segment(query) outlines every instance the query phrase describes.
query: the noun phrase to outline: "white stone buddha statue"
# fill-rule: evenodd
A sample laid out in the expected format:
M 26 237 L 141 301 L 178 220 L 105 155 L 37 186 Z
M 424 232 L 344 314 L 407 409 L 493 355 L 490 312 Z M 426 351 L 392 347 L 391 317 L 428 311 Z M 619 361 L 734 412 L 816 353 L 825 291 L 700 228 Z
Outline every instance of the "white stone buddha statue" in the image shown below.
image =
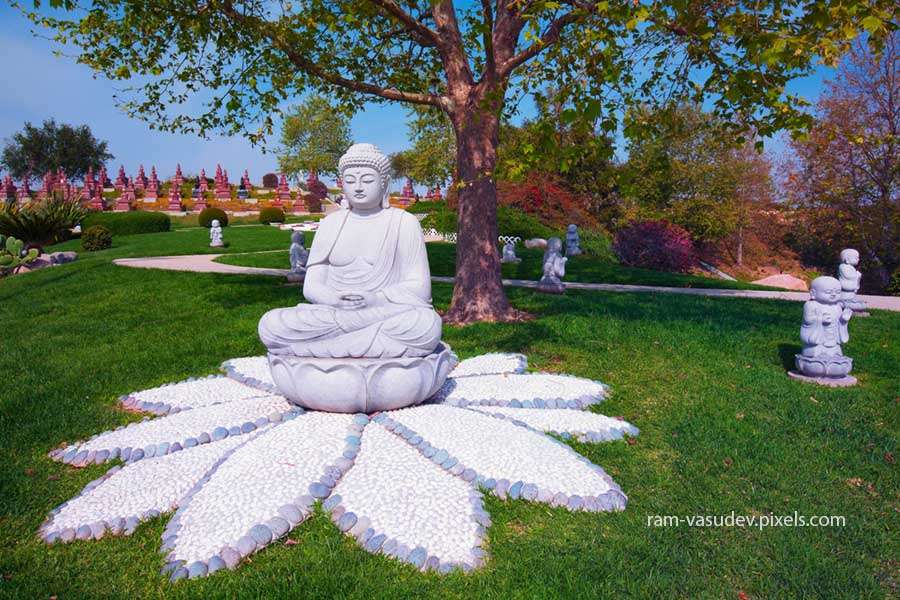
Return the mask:
M 259 322 L 259 335 L 271 355 L 323 358 L 393 358 L 424 357 L 435 351 L 441 339 L 441 319 L 432 308 L 430 275 L 423 235 L 417 219 L 405 211 L 390 207 L 388 202 L 390 159 L 372 144 L 355 144 L 340 158 L 339 167 L 346 202 L 342 209 L 326 216 L 321 222 L 310 249 L 302 295 L 310 303 L 268 311 Z

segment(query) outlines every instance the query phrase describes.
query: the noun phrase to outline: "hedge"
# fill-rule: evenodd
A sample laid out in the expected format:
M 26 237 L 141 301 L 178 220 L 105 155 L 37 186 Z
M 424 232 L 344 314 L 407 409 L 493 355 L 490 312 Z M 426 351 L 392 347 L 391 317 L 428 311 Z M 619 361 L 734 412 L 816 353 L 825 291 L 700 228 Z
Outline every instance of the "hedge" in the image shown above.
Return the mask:
M 92 212 L 81 221 L 82 231 L 96 225 L 101 225 L 107 228 L 113 236 L 148 233 L 165 232 L 171 230 L 171 220 L 169 216 L 161 212 L 139 211 L 131 211 L 127 212 Z

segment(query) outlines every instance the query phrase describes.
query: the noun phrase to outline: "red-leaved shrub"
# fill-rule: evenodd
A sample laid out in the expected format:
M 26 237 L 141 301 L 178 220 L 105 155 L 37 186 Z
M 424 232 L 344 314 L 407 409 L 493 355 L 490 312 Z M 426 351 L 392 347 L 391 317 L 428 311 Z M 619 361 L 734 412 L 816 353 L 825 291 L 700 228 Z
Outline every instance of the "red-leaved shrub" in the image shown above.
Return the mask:
M 634 221 L 620 230 L 616 234 L 613 250 L 621 262 L 626 265 L 666 271 L 685 272 L 695 265 L 697 260 L 694 246 L 687 231 L 680 226 L 661 220 Z
M 596 228 L 598 224 L 596 218 L 589 213 L 587 199 L 570 190 L 561 182 L 550 176 L 538 173 L 532 173 L 522 182 L 498 181 L 497 186 L 498 201 L 500 205 L 513 207 L 538 217 L 544 224 L 562 229 L 572 222 L 583 228 Z

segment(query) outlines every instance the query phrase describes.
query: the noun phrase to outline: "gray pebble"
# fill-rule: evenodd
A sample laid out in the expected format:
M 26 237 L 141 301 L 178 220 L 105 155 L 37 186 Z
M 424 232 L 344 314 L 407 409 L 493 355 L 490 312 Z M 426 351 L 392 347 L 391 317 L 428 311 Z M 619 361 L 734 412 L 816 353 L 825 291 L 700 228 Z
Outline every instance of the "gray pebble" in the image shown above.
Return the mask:
M 299 509 L 294 504 L 286 504 L 279 508 L 278 512 L 280 516 L 290 523 L 294 525 L 302 521 L 303 515 Z
M 193 579 L 205 576 L 207 573 L 207 566 L 204 562 L 200 561 L 196 561 L 188 567 L 188 578 Z
M 381 548 L 383 544 L 386 540 L 386 534 L 379 534 L 371 537 L 367 542 L 365 546 L 366 550 L 373 553 L 377 553 Z
M 358 453 L 356 450 L 352 449 L 348 449 L 344 451 L 343 451 L 342 455 L 343 457 L 351 460 L 355 459 Z
M 208 433 L 205 432 L 200 434 L 197 438 L 198 445 L 199 444 L 203 444 L 210 443 L 211 439 Z
M 157 446 L 153 444 L 144 447 L 144 456 L 147 458 L 151 458 L 157 455 L 156 454 Z
M 85 463 L 90 464 L 88 463 L 93 463 L 96 457 L 97 450 L 92 450 L 91 451 L 90 450 L 85 458 Z
M 239 563 L 241 559 L 241 556 L 238 551 L 231 547 L 225 547 L 220 551 L 220 555 L 227 568 L 234 569 Z
M 250 528 L 249 534 L 260 548 L 271 542 L 273 537 L 272 532 L 265 524 L 257 524 Z
M 537 499 L 539 502 L 550 503 L 553 497 L 554 496 L 552 492 L 546 489 L 542 488 L 538 488 Z
M 511 499 L 518 499 L 521 495 L 524 484 L 520 481 L 516 481 L 513 485 L 510 486 L 508 493 Z
M 121 534 L 125 524 L 125 518 L 120 517 L 112 520 L 110 524 L 110 533 L 113 535 L 119 535 Z
M 525 484 L 522 488 L 522 497 L 527 500 L 535 500 L 538 495 L 538 487 L 534 484 Z
M 222 427 L 216 427 L 212 433 L 212 441 L 218 441 L 226 438 L 229 436 L 229 432 L 226 428 Z
M 330 489 L 334 488 L 337 482 L 336 478 L 330 475 L 326 474 L 321 477 L 319 481 L 322 485 Z
M 123 528 L 123 533 L 127 535 L 131 534 L 136 530 L 140 523 L 140 522 L 136 516 L 131 516 L 126 519 L 125 524 Z
M 364 425 L 368 424 L 369 420 L 370 420 L 368 416 L 363 414 L 355 414 L 353 418 L 353 422 L 360 425 Z
M 76 532 L 74 528 L 70 527 L 62 530 L 60 534 L 60 538 L 62 541 L 67 543 L 73 541 L 76 537 Z
M 156 456 L 163 456 L 169 453 L 171 446 L 170 442 L 162 442 L 157 445 L 156 452 Z
M 176 560 L 178 561 L 173 561 L 166 564 L 160 569 L 160 575 L 166 576 L 173 572 L 180 567 L 184 565 L 184 560 Z
M 267 416 L 268 421 L 272 423 L 277 423 L 282 421 L 282 414 L 277 412 L 274 412 Z
M 462 473 L 462 477 L 464 481 L 471 482 L 476 478 L 477 474 L 474 470 L 470 468 L 466 468 Z
M 198 445 L 198 443 L 197 439 L 193 437 L 190 437 L 185 440 L 184 445 L 186 448 L 190 448 L 194 447 Z
M 241 426 L 236 425 L 231 427 L 228 430 L 229 435 L 234 436 L 241 435 L 242 431 Z
M 356 524 L 352 526 L 350 530 L 350 534 L 357 537 L 362 533 L 368 529 L 371 523 L 369 517 L 358 517 Z
M 568 503 L 568 499 L 566 495 L 561 492 L 557 492 L 552 498 L 550 502 L 552 507 L 553 506 L 557 507 L 566 505 Z
M 355 446 L 357 447 L 361 445 L 361 440 L 359 436 L 352 435 L 345 438 L 347 445 L 351 446 Z
M 434 447 L 430 446 L 429 446 L 422 450 L 423 457 L 424 455 L 426 458 L 430 458 L 434 457 L 437 452 L 437 451 Z
M 388 556 L 394 556 L 394 552 L 398 546 L 397 539 L 392 538 L 384 542 L 381 549 L 382 553 Z
M 109 458 L 110 454 L 109 450 L 102 450 L 97 452 L 94 460 L 96 464 L 101 464 Z
M 255 430 L 257 426 L 253 423 L 249 422 L 246 422 L 240 426 L 240 432 L 244 434 L 249 433 Z
M 447 451 L 443 449 L 439 449 L 431 458 L 434 462 L 439 464 L 448 459 L 449 455 Z
M 260 428 L 265 426 L 269 424 L 269 421 L 267 417 L 261 417 L 255 420 L 254 424 L 256 428 Z
M 447 574 L 451 572 L 455 567 L 454 563 L 444 562 L 439 564 L 438 571 L 442 574 Z
M 74 457 L 71 464 L 78 465 L 83 464 L 86 460 L 88 455 L 88 451 L 79 451 Z
M 346 532 L 352 528 L 357 522 L 357 516 L 352 512 L 345 512 L 340 518 L 337 523 L 337 527 L 343 532 Z
M 439 568 L 440 562 L 438 558 L 432 555 L 433 556 L 429 556 L 425 563 L 424 568 L 426 570 L 436 570 Z
M 315 482 L 309 485 L 309 490 L 310 494 L 315 498 L 322 499 L 327 497 L 330 492 L 330 488 L 326 487 L 326 486 L 319 482 Z
M 580 510 L 583 506 L 583 500 L 579 495 L 574 495 L 569 498 L 568 503 L 568 507 L 572 510 Z
M 133 448 L 127 447 L 126 448 L 122 448 L 120 452 L 120 457 L 122 461 L 127 462 L 131 459 L 132 449 Z
M 408 546 L 404 544 L 399 544 L 394 552 L 394 554 L 398 560 L 403 561 L 407 561 L 410 553 L 410 550 Z
M 182 445 L 178 442 L 172 443 L 169 449 L 169 452 L 172 453 L 180 451 L 183 449 Z
M 307 509 L 311 507 L 315 501 L 313 497 L 309 495 L 302 495 L 294 499 L 294 504 L 303 509 Z
M 170 578 L 170 582 L 175 582 L 188 577 L 189 575 L 188 570 L 183 566 L 176 569 L 172 574 Z
M 91 529 L 89 525 L 82 525 L 77 528 L 76 532 L 75 537 L 80 540 L 86 540 L 90 539 L 92 534 Z
M 236 550 L 243 557 L 248 556 L 256 550 L 256 543 L 253 538 L 248 535 L 245 535 L 238 539 L 236 543 Z
M 427 551 L 420 546 L 411 551 L 409 555 L 408 560 L 411 564 L 417 568 L 421 568 L 427 558 Z
M 502 499 L 506 499 L 506 495 L 509 485 L 509 481 L 505 479 L 500 479 L 494 489 L 495 495 Z
M 414 435 L 408 440 L 410 444 L 415 446 L 419 445 L 422 441 L 423 439 L 422 437 L 418 435 Z
M 369 540 L 375 533 L 374 529 L 370 527 L 362 532 L 357 538 L 360 544 L 365 547 Z
M 271 530 L 273 538 L 280 538 L 289 532 L 291 528 L 290 522 L 280 517 L 273 517 L 266 523 L 267 527 Z
M 94 539 L 98 540 L 103 538 L 106 528 L 103 522 L 98 521 L 90 524 L 91 536 Z
M 443 468 L 448 470 L 458 464 L 458 460 L 454 457 L 450 457 L 444 461 L 441 465 Z
M 65 463 L 70 463 L 78 453 L 77 448 L 74 448 L 69 450 L 63 455 L 62 460 Z
M 131 461 L 138 461 L 144 458 L 144 450 L 140 448 L 134 448 L 131 453 L 130 457 Z
M 340 503 L 342 498 L 339 494 L 334 494 L 327 499 L 323 503 L 323 508 L 328 511 L 330 511 Z
M 207 574 L 212 574 L 226 567 L 226 564 L 222 558 L 217 555 L 215 555 L 209 559 L 207 567 Z
M 490 490 L 494 489 L 497 483 L 495 479 L 493 478 L 489 478 L 484 481 L 483 486 L 484 487 Z

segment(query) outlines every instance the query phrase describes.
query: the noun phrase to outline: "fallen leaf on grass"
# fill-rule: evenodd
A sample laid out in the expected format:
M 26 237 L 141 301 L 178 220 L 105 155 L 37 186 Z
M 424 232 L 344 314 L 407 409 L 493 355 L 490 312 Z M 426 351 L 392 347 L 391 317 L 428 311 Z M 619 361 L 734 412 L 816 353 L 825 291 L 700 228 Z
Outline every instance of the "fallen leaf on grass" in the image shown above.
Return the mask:
M 729 458 L 731 457 L 726 457 L 723 461 L 724 464 L 726 468 L 731 466 L 733 463 L 733 459 Z
M 627 440 L 627 444 L 629 445 L 633 445 L 637 444 L 637 439 L 633 437 L 628 437 Z
M 289 538 L 285 540 L 284 545 L 287 546 L 293 546 L 298 544 L 298 541 Z
M 884 459 L 887 463 L 892 464 L 894 463 L 894 455 L 890 452 L 886 452 L 884 455 Z

